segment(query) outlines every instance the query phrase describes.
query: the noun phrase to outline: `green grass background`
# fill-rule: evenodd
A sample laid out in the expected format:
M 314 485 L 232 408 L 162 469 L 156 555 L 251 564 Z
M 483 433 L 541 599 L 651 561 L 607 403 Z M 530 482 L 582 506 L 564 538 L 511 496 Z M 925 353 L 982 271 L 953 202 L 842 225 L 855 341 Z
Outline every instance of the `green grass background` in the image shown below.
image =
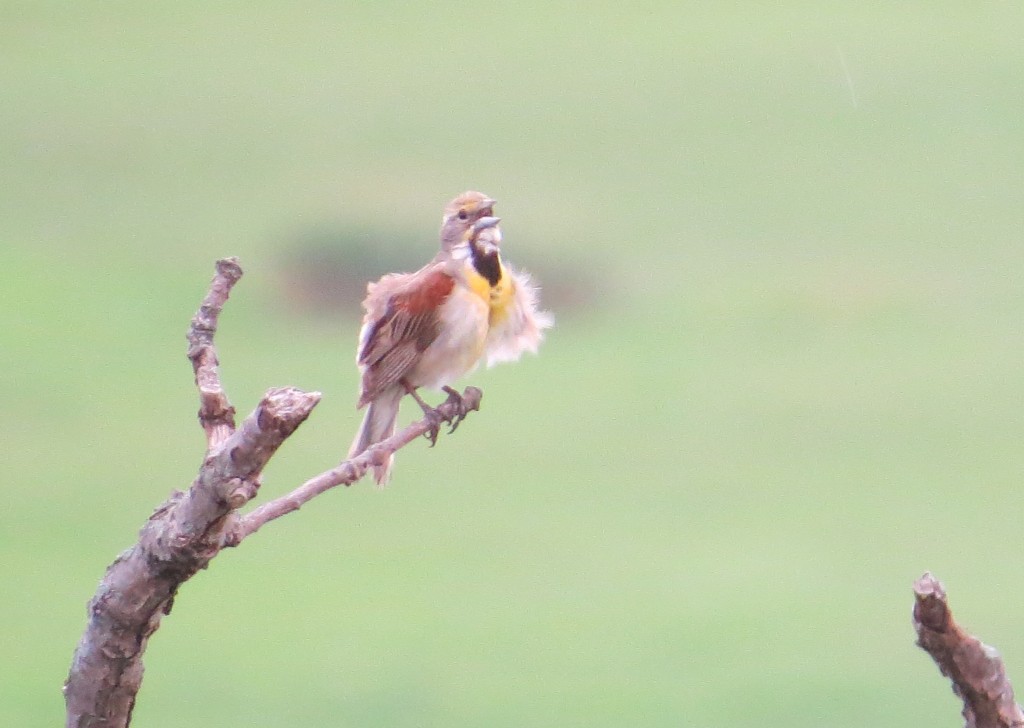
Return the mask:
M 4 487 L 0 537 L 0 725 L 59 725 L 63 709 L 60 688 L 98 579 L 158 502 L 193 478 L 203 447 L 183 335 L 219 255 L 239 255 L 247 271 L 223 316 L 219 340 L 226 389 L 244 413 L 270 385 L 323 390 L 325 400 L 269 467 L 261 499 L 283 492 L 340 460 L 356 426 L 355 319 L 297 307 L 280 270 L 308 229 L 379 230 L 381 240 L 413 240 L 410 261 L 432 256 L 440 205 L 467 187 L 498 197 L 510 259 L 539 273 L 550 290 L 583 281 L 585 305 L 566 304 L 539 357 L 471 376 L 485 391 L 484 410 L 431 451 L 422 443 L 402 451 L 392 487 L 334 491 L 219 558 L 186 586 L 150 646 L 137 726 L 960 726 L 959 703 L 912 638 L 910 583 L 928 568 L 945 580 L 959 618 L 1005 654 L 1011 675 L 1024 680 L 1020 530 L 1024 460 L 1024 248 L 1024 9 L 1014 3 L 628 3 L 61 2 L 5 0 L 0 5 L 0 367 Z

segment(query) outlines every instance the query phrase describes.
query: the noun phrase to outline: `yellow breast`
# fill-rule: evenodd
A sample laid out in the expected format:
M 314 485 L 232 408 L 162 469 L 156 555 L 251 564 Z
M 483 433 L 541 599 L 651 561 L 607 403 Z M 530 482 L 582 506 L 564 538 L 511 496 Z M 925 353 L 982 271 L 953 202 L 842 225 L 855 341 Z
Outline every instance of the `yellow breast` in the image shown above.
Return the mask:
M 491 286 L 488 280 L 477 272 L 470 262 L 466 267 L 466 274 L 467 282 L 472 292 L 488 304 L 490 313 L 489 318 L 492 326 L 501 321 L 507 316 L 508 308 L 513 299 L 514 289 L 514 280 L 502 263 L 501 269 L 502 274 L 496 285 Z

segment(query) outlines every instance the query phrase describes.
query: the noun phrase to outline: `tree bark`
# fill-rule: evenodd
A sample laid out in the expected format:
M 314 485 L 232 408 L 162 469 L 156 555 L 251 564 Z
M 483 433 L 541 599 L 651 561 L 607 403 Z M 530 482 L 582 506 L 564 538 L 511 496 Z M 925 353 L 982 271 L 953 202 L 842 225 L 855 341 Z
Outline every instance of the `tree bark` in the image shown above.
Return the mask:
M 199 420 L 207 436 L 207 452 L 196 478 L 186 492 L 176 491 L 155 510 L 141 530 L 137 543 L 117 557 L 107 570 L 88 608 L 88 624 L 75 652 L 64 690 L 68 728 L 123 728 L 129 725 L 143 674 L 143 656 L 149 639 L 170 611 L 180 586 L 209 563 L 224 547 L 235 546 L 266 523 L 292 511 L 328 489 L 358 481 L 374 463 L 437 426 L 436 421 L 417 421 L 400 433 L 308 481 L 291 493 L 243 516 L 236 512 L 258 494 L 262 469 L 288 437 L 305 421 L 322 396 L 290 387 L 269 389 L 255 410 L 235 429 L 235 412 L 221 386 L 217 354 L 213 342 L 220 312 L 242 271 L 235 259 L 218 260 L 215 276 L 188 332 L 189 351 L 200 396 Z M 449 401 L 438 408 L 438 419 L 452 421 L 479 407 L 481 391 L 469 387 L 462 402 Z
M 928 572 L 914 583 L 915 601 L 913 613 L 914 624 L 918 637 L 917 644 L 932 657 L 942 674 L 950 678 L 953 691 L 963 702 L 963 714 L 966 728 L 1019 728 L 1024 725 L 1024 713 L 1015 701 L 1013 690 L 998 651 L 965 632 L 953 619 L 942 584 Z

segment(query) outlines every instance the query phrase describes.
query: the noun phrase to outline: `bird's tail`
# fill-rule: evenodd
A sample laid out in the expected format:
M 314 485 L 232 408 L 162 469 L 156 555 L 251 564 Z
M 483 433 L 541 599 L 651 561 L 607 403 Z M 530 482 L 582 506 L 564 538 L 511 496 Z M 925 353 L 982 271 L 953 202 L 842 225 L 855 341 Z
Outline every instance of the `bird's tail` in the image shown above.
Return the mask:
M 384 391 L 369 404 L 360 428 L 351 446 L 348 457 L 352 458 L 360 454 L 369 447 L 389 437 L 394 434 L 400 401 L 404 393 L 401 387 L 394 387 Z M 379 486 L 386 485 L 389 479 L 394 457 L 392 453 L 383 465 L 373 465 L 374 479 Z

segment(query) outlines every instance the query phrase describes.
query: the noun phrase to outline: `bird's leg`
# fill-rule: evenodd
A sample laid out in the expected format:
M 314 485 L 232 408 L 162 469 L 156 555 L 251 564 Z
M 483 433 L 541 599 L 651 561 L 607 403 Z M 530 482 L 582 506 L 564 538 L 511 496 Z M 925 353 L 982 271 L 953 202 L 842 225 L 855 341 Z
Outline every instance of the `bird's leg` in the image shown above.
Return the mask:
M 431 407 L 419 396 L 417 389 L 411 385 L 404 379 L 401 382 L 407 393 L 415 399 L 425 414 L 430 414 L 436 411 Z
M 424 412 L 425 418 L 429 424 L 429 429 L 423 434 L 430 442 L 432 447 L 435 445 L 440 431 L 440 424 L 447 420 L 434 408 L 429 406 L 419 395 L 416 388 L 411 385 L 404 378 L 400 381 L 407 393 L 412 396 Z

